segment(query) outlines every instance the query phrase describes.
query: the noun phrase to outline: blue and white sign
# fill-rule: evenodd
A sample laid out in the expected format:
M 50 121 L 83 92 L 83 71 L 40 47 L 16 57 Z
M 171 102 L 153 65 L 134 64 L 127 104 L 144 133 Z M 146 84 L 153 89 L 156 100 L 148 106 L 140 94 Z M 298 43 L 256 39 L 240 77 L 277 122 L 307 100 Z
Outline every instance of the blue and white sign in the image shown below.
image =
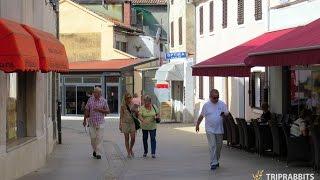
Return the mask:
M 188 57 L 187 56 L 186 52 L 175 52 L 171 53 L 166 53 L 166 60 L 179 59 L 184 58 Z

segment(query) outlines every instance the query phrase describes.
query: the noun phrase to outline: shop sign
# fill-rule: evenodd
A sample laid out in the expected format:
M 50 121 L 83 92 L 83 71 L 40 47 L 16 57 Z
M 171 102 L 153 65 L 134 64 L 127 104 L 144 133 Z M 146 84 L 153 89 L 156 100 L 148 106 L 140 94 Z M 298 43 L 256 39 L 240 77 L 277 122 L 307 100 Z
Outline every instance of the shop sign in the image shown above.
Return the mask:
M 187 57 L 187 53 L 185 52 L 175 52 L 171 53 L 166 53 L 166 60 L 180 59 L 185 58 Z

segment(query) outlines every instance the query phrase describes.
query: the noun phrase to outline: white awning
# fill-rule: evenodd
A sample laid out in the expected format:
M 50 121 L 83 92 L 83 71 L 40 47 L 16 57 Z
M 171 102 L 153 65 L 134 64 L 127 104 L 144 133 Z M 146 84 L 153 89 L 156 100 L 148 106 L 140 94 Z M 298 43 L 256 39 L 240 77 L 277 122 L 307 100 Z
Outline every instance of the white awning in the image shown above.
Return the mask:
M 155 79 L 158 81 L 183 81 L 184 79 L 184 62 L 182 61 L 174 61 L 176 62 L 171 62 L 167 64 L 162 65 L 156 72 Z

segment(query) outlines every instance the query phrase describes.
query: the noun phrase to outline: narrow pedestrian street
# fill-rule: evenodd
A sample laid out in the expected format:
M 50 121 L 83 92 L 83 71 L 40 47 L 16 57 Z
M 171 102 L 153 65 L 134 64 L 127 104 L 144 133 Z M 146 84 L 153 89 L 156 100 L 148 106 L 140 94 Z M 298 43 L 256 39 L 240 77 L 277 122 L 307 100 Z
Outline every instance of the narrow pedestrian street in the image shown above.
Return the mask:
M 118 118 L 107 118 L 106 123 L 104 149 L 106 153 L 102 160 L 96 160 L 91 157 L 89 138 L 81 124 L 82 120 L 63 120 L 63 144 L 57 146 L 46 166 L 26 176 L 19 179 L 22 180 L 40 180 L 44 179 L 48 180 L 61 179 L 75 180 L 108 179 L 126 179 L 131 180 L 154 179 L 214 179 L 225 180 L 234 179 L 245 180 L 252 179 L 252 174 L 262 169 L 266 173 L 312 173 L 311 168 L 294 167 L 294 165 L 286 166 L 285 162 L 279 162 L 269 157 L 256 158 L 259 155 L 228 147 L 224 145 L 222 152 L 221 165 L 216 171 L 210 171 L 208 164 L 208 148 L 205 134 L 202 133 L 198 134 L 194 133 L 194 129 L 191 124 L 182 124 L 174 123 L 162 124 L 158 127 L 157 136 L 157 159 L 152 159 L 151 157 L 143 158 L 141 131 L 137 133 L 137 140 L 134 151 L 136 157 L 133 159 L 127 159 L 125 154 L 124 141 L 118 129 Z

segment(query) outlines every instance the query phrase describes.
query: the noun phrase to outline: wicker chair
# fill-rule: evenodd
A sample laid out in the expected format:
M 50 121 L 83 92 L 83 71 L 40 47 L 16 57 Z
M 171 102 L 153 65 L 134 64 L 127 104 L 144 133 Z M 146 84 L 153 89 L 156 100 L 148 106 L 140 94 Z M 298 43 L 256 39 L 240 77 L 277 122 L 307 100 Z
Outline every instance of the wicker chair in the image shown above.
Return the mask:
M 228 118 L 231 128 L 232 136 L 232 140 L 231 145 L 234 146 L 238 146 L 239 144 L 239 132 L 237 127 L 234 121 L 234 120 L 233 116 L 229 113 Z
M 253 130 L 252 132 L 248 125 L 245 119 L 239 119 L 241 124 L 242 124 L 243 131 L 244 135 L 244 145 L 247 150 L 249 150 L 254 147 L 255 141 L 255 136 Z
M 245 148 L 244 135 L 244 133 L 242 125 L 239 118 L 235 118 L 237 123 L 236 126 L 237 124 L 239 135 L 239 144 L 241 148 Z
M 310 153 L 311 155 L 311 150 L 309 142 L 307 137 L 299 136 L 301 137 L 294 137 L 290 136 L 290 131 L 289 126 L 287 126 L 284 122 L 282 125 L 283 134 L 284 133 L 287 146 L 287 164 L 291 163 L 289 162 L 299 161 L 297 162 L 301 161 L 310 162 L 311 158 Z
M 311 127 L 310 132 L 311 130 L 311 135 L 313 143 L 314 153 L 314 170 L 318 173 L 319 173 L 320 165 L 320 131 L 319 126 L 317 127 Z
M 276 114 L 272 114 L 270 122 L 270 126 L 272 137 L 273 148 L 272 153 L 274 158 L 276 156 L 280 157 L 284 155 L 285 155 L 286 151 L 286 146 L 283 145 L 286 144 L 285 138 L 281 127 L 279 127 L 279 122 L 281 122 L 282 116 Z
M 226 128 L 227 132 L 226 130 L 227 138 L 227 145 L 230 146 L 232 142 L 232 135 L 233 137 L 231 127 L 229 120 L 228 116 L 227 118 L 226 116 L 224 119 L 225 126 L 226 124 Z

